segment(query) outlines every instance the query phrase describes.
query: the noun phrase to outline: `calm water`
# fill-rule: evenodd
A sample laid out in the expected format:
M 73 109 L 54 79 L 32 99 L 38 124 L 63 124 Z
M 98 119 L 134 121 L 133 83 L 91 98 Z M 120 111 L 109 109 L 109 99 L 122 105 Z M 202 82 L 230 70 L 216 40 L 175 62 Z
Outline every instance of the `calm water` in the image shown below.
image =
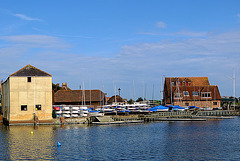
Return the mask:
M 145 124 L 141 124 L 114 126 L 99 126 L 73 125 L 67 125 L 63 127 L 57 126 L 40 126 L 35 128 L 32 126 L 6 126 L 0 125 L 0 160 L 27 160 L 31 159 L 38 160 L 240 160 L 240 117 L 226 120 L 199 122 L 157 122 Z M 57 142 L 61 142 L 62 146 L 57 148 Z M 33 135 L 30 134 L 33 130 Z

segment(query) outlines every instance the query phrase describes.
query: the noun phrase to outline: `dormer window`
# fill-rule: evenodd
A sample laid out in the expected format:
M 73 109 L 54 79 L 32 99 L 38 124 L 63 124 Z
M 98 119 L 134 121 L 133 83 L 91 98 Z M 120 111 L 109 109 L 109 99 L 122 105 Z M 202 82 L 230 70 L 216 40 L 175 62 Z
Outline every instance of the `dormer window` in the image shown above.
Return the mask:
M 198 96 L 198 92 L 197 91 L 193 91 L 192 94 L 194 96 Z
M 31 77 L 27 77 L 27 82 L 31 82 Z
M 189 92 L 187 91 L 183 91 L 183 95 L 185 96 L 189 96 Z

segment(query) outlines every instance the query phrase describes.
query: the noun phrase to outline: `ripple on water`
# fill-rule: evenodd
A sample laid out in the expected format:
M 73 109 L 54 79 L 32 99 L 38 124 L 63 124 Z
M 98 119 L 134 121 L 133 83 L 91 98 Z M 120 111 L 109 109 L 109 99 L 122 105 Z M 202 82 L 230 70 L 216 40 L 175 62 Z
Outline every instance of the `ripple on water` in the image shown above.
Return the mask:
M 11 126 L 7 128 L 4 126 L 0 126 L 0 160 L 240 160 L 240 147 L 238 143 L 240 138 L 239 134 L 240 130 L 239 122 L 239 118 L 235 119 L 217 121 L 195 122 L 160 122 L 156 123 L 116 126 L 94 126 L 90 127 L 85 125 L 75 125 L 62 127 L 58 126 L 40 126 L 37 128 L 30 126 Z M 57 142 L 61 142 L 62 146 L 57 148 Z M 30 134 L 33 130 L 33 135 Z

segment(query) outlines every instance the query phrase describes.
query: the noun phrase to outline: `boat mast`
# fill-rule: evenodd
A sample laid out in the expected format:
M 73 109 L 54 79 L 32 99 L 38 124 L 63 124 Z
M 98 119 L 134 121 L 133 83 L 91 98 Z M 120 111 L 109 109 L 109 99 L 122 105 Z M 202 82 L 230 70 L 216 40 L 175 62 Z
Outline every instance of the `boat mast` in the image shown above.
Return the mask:
M 171 106 L 172 104 L 172 86 L 171 77 L 170 79 L 170 83 L 171 95 Z
M 235 70 L 233 70 L 233 90 L 234 104 L 233 105 L 235 111 L 235 94 L 236 90 L 235 92 L 236 81 Z

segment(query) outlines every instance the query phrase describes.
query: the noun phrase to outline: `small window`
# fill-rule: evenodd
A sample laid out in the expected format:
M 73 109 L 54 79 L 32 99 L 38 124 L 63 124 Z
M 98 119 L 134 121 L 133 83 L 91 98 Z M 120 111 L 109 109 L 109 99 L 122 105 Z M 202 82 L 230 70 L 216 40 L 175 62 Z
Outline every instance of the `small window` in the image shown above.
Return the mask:
M 39 104 L 40 105 L 36 105 L 36 110 L 41 110 L 41 105 Z
M 189 103 L 185 103 L 185 106 L 189 106 Z
M 31 77 L 27 77 L 27 82 L 31 82 Z
M 194 91 L 192 92 L 193 96 L 198 96 L 198 92 L 196 91 Z
M 211 93 L 209 92 L 204 92 L 203 94 L 202 92 L 202 97 L 207 98 L 211 98 Z
M 175 86 L 175 82 L 171 82 L 172 86 Z
M 217 105 L 217 102 L 213 102 L 213 105 Z
M 185 96 L 189 96 L 189 92 L 187 91 L 183 91 L 183 95 Z
M 27 111 L 27 105 L 21 105 L 21 111 Z
M 175 93 L 174 97 L 177 98 L 181 98 L 181 93 Z

